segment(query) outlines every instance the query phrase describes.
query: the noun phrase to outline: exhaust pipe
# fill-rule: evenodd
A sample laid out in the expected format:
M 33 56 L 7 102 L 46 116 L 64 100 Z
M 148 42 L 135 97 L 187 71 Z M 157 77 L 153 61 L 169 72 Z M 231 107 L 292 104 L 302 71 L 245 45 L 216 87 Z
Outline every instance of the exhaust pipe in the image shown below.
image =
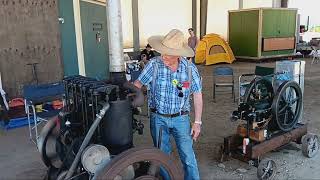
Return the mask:
M 124 59 L 123 50 L 123 34 L 122 29 L 121 8 L 121 4 L 120 0 L 108 0 L 106 3 L 106 12 L 108 32 L 109 48 L 109 56 L 110 64 L 109 68 L 111 77 L 111 80 L 113 84 L 123 84 L 126 80 L 124 71 L 125 71 Z

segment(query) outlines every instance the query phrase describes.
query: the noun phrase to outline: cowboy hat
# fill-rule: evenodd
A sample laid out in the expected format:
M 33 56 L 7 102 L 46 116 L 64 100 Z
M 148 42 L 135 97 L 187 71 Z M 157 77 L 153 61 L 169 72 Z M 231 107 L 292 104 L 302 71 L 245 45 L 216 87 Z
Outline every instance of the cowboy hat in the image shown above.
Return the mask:
M 184 35 L 183 34 L 180 30 L 174 29 L 164 36 L 153 36 L 148 39 L 148 42 L 155 50 L 164 55 L 180 56 L 187 57 L 193 57 L 194 55 L 194 51 L 187 44 L 184 39 Z

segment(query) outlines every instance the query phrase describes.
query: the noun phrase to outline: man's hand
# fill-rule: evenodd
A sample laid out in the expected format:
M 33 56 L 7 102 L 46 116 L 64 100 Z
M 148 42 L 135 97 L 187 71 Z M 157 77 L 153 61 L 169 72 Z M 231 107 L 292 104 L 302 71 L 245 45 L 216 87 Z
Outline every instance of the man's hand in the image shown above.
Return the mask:
M 201 125 L 196 123 L 193 123 L 191 133 L 193 140 L 196 141 L 200 134 L 201 130 Z

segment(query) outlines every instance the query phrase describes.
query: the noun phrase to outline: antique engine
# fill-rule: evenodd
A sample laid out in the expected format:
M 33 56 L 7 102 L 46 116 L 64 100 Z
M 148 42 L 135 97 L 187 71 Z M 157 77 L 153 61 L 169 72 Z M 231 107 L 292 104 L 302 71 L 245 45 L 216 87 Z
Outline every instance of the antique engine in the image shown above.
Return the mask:
M 94 173 L 97 167 L 102 161 L 102 159 L 110 159 L 111 156 L 116 155 L 128 149 L 133 147 L 133 132 L 138 131 L 141 135 L 143 131 L 143 124 L 132 117 L 137 112 L 135 107 L 143 105 L 144 99 L 143 94 L 130 83 L 126 83 L 123 85 L 115 85 L 82 76 L 72 76 L 64 79 L 65 93 L 65 107 L 55 119 L 48 122 L 43 129 L 38 141 L 38 147 L 43 161 L 49 169 L 49 179 L 56 179 L 64 170 L 70 174 L 65 173 L 62 177 L 68 177 L 76 172 L 81 174 L 82 169 L 77 165 L 81 162 L 81 167 L 90 173 Z M 135 93 L 135 98 L 129 98 L 128 93 Z M 87 174 L 82 176 L 89 176 Z
M 286 132 L 292 130 L 297 124 L 301 114 L 302 106 L 302 93 L 298 84 L 293 81 L 285 81 L 277 88 L 273 87 L 273 82 L 267 77 L 257 77 L 248 86 L 245 93 L 243 102 L 240 103 L 237 110 L 232 113 L 231 120 L 234 121 L 240 120 L 243 122 L 238 126 L 237 133 L 243 137 L 248 138 L 256 142 L 260 142 L 265 140 L 280 132 Z

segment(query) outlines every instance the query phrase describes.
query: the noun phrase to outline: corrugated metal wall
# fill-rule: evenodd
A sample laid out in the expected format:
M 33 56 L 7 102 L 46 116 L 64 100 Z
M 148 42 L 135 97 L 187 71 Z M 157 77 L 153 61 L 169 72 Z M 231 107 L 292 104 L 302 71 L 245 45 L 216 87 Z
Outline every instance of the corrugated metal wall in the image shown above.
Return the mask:
M 57 1 L 55 0 L 46 1 L 42 0 L 9 0 L 4 1 L 0 1 L 0 70 L 2 77 L 3 88 L 8 92 L 10 97 L 21 95 L 23 85 L 31 83 L 32 79 L 32 71 L 30 66 L 27 66 L 28 63 L 38 63 L 38 70 L 39 82 L 52 82 L 61 79 L 63 74 L 61 61 L 60 58 L 60 45 L 58 25 L 58 16 Z

